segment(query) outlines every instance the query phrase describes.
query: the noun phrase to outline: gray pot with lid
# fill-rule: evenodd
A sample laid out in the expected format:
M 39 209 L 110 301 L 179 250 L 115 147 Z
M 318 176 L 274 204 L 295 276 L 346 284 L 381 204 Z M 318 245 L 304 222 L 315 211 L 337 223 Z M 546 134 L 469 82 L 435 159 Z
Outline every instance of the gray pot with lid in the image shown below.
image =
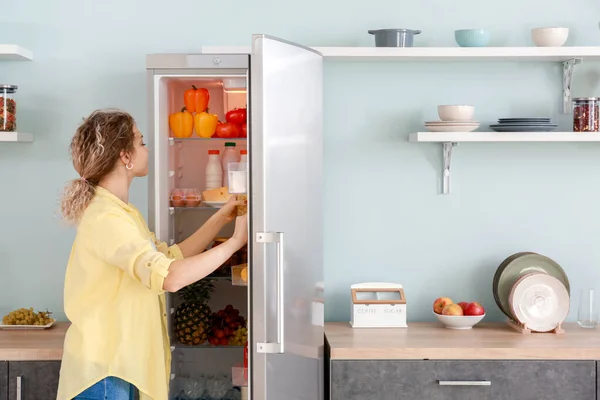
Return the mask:
M 376 47 L 413 47 L 413 42 L 414 36 L 421 33 L 421 30 L 405 29 L 381 29 L 377 30 L 369 30 L 368 33 L 375 36 L 375 43 Z

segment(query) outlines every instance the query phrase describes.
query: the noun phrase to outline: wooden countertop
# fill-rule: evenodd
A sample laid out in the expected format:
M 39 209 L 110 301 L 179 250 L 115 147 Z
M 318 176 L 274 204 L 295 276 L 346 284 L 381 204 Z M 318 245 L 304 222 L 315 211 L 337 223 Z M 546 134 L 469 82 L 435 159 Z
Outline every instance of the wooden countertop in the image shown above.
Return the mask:
M 70 324 L 67 322 L 56 322 L 51 328 L 44 330 L 0 330 L 0 361 L 23 361 L 46 360 L 61 360 L 63 352 L 63 346 L 65 334 L 67 329 Z
M 600 360 L 600 329 L 582 329 L 575 323 L 568 323 L 564 325 L 565 334 L 543 333 L 522 334 L 502 323 L 480 323 L 470 330 L 456 330 L 448 329 L 438 323 L 408 323 L 408 328 L 370 329 L 353 329 L 347 322 L 331 322 L 325 324 L 325 332 L 330 348 L 330 356 L 332 360 L 376 359 L 380 360 L 451 359 L 479 359 L 550 360 L 554 359 L 573 360 Z

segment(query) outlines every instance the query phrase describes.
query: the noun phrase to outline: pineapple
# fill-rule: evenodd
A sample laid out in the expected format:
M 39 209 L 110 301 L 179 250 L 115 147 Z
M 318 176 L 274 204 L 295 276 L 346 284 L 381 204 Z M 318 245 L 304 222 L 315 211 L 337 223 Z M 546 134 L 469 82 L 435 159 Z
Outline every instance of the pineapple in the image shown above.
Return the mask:
M 209 280 L 201 280 L 181 289 L 180 295 L 183 301 L 176 309 L 174 320 L 174 332 L 176 337 L 179 342 L 185 345 L 202 345 L 207 341 L 211 322 L 211 311 L 207 303 L 211 294 L 214 290 L 214 285 Z

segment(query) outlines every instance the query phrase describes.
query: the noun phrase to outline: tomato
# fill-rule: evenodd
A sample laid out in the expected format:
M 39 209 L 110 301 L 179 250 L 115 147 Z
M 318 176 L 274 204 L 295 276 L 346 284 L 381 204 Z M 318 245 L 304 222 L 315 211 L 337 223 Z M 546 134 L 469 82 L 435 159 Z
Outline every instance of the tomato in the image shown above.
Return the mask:
M 225 122 L 227 123 L 220 123 L 217 125 L 215 134 L 220 138 L 234 138 L 239 137 L 239 132 L 240 130 L 238 126 L 230 122 Z
M 240 137 L 247 138 L 247 123 L 245 122 L 241 125 L 240 130 Z
M 226 121 L 232 123 L 236 125 L 240 125 L 246 122 L 247 118 L 247 112 L 246 108 L 239 109 L 237 108 L 235 109 L 230 111 L 226 113 Z

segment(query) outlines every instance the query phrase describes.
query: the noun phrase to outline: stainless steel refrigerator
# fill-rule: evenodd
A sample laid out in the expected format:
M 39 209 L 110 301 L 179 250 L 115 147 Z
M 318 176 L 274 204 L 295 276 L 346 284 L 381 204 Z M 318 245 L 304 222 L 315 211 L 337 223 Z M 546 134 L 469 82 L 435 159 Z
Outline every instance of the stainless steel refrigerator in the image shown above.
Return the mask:
M 200 206 L 192 210 L 181 210 L 169 203 L 172 189 L 184 186 L 203 189 L 207 149 L 222 148 L 224 141 L 230 140 L 248 151 L 248 197 L 249 201 L 248 284 L 242 295 L 248 324 L 249 358 L 247 392 L 252 400 L 318 400 L 323 398 L 323 354 L 324 348 L 322 203 L 323 59 L 320 53 L 310 48 L 265 35 L 252 35 L 251 54 L 152 54 L 147 56 L 148 89 L 150 123 L 146 135 L 151 154 L 150 161 L 148 218 L 150 227 L 161 241 L 175 243 L 185 238 L 215 211 L 214 207 Z M 174 138 L 169 128 L 169 116 L 181 108 L 183 91 L 192 84 L 205 86 L 211 93 L 209 109 L 223 121 L 228 110 L 247 105 L 247 138 Z M 208 345 L 181 347 L 174 341 L 171 328 L 172 351 L 182 352 L 182 357 L 195 357 L 194 365 L 205 374 L 220 361 L 240 358 L 242 351 Z M 176 294 L 168 294 L 167 307 L 171 325 Z M 172 378 L 180 373 L 174 357 Z

